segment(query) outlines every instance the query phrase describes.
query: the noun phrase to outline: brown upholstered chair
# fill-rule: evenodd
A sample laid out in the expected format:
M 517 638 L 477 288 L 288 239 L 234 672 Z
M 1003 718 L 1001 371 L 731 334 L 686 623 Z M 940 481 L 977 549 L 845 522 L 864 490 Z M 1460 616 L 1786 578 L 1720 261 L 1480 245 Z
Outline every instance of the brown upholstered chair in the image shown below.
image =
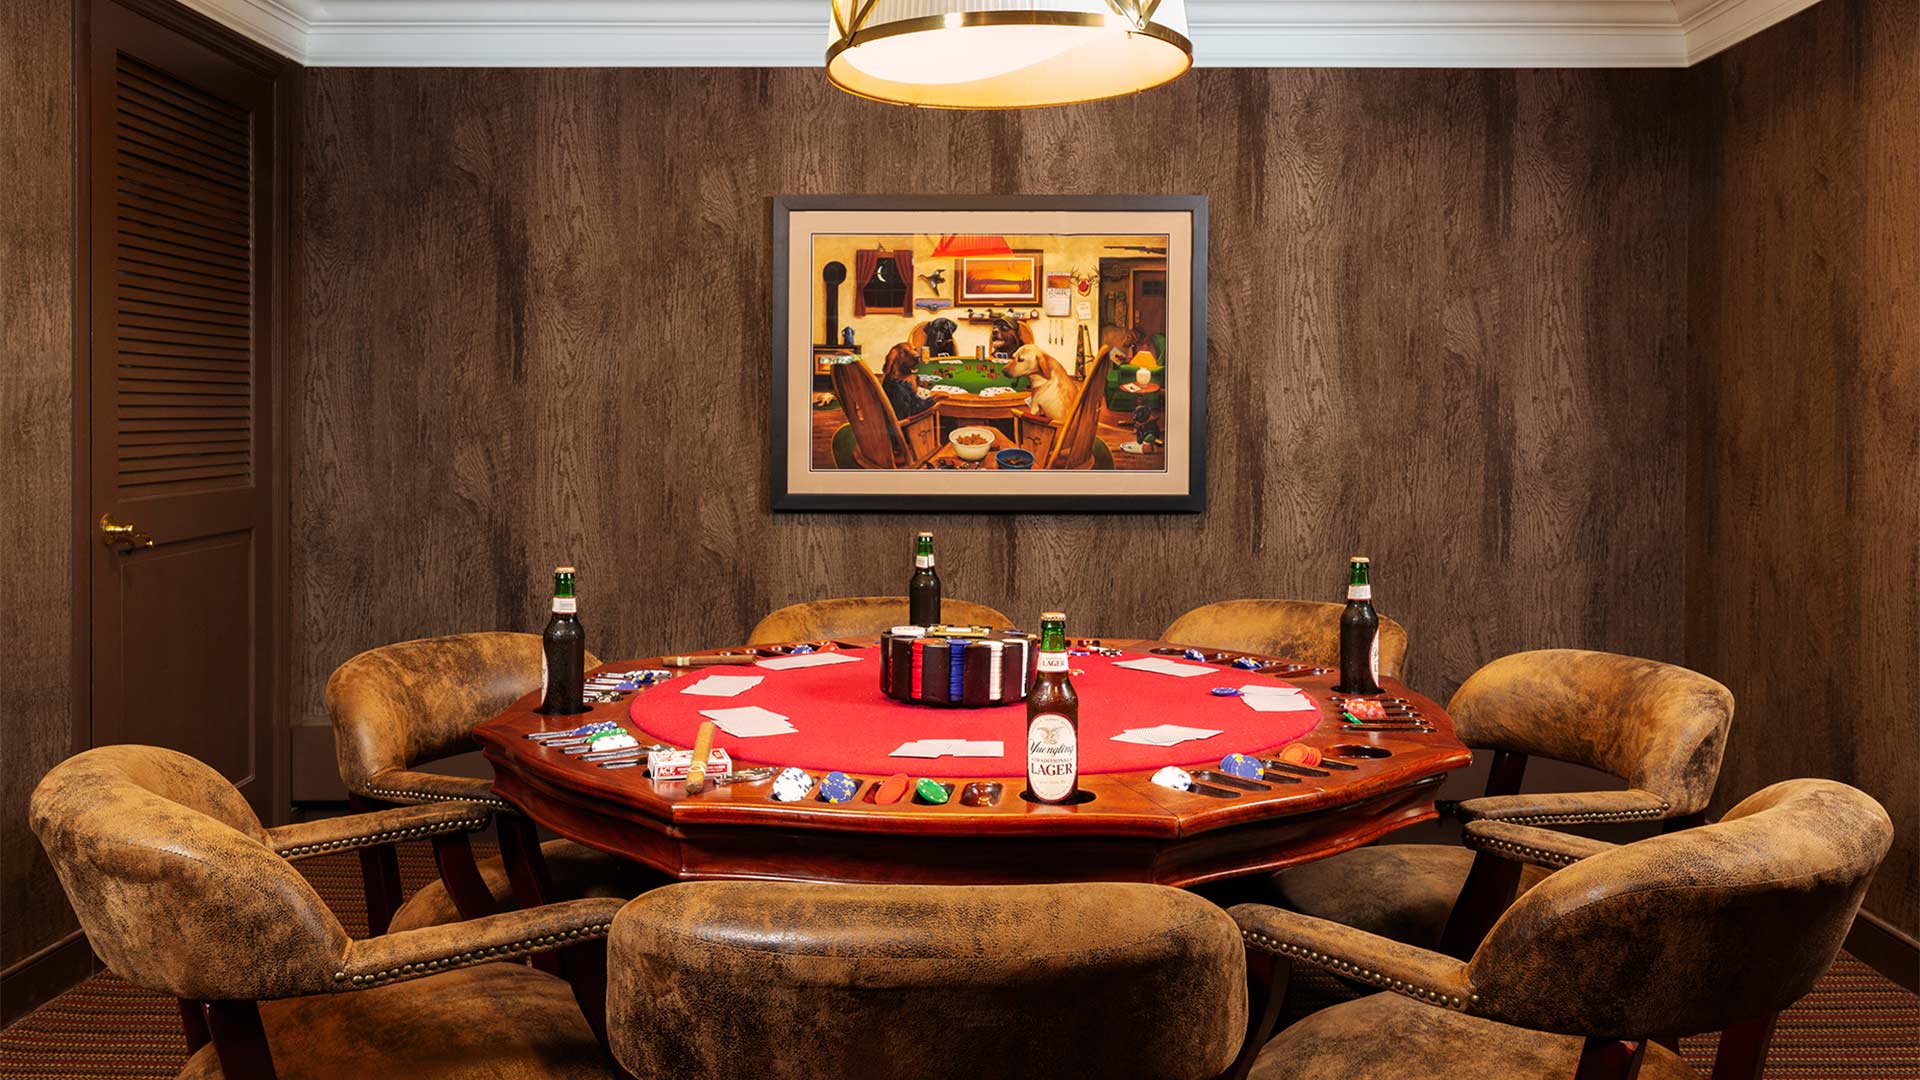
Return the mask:
M 238 791 L 210 767 L 172 750 L 119 744 L 86 751 L 49 771 L 32 796 L 28 815 L 96 953 L 121 978 L 179 999 L 191 1057 L 180 1077 L 333 1080 L 402 1072 L 411 1080 L 450 1078 L 603 1078 L 614 1073 L 594 1030 L 603 1014 L 604 938 L 620 900 L 582 900 L 353 941 L 290 859 L 395 840 L 466 833 L 486 826 L 490 810 L 468 802 L 445 802 L 265 829 Z M 491 962 L 559 950 L 571 978 L 565 982 L 520 964 Z
M 1343 603 L 1280 599 L 1238 599 L 1207 604 L 1187 611 L 1161 632 L 1159 639 L 1176 644 L 1280 656 L 1335 669 L 1340 663 L 1339 621 L 1344 610 Z M 1405 628 L 1395 619 L 1380 617 L 1380 675 L 1399 679 L 1404 671 L 1409 642 Z
M 1107 378 L 1113 363 L 1113 350 L 1103 350 L 1084 377 L 1064 419 L 1056 421 L 1031 413 L 1021 413 L 1016 418 L 1017 444 L 1035 454 L 1035 469 L 1089 469 L 1095 467 L 1100 408 L 1105 396 Z
M 854 462 L 869 469 L 918 468 L 943 447 L 938 404 L 903 420 L 897 417 L 877 376 L 858 360 L 832 365 L 829 378 L 854 435 Z
M 1774 1016 L 1808 991 L 1833 961 L 1893 834 L 1888 814 L 1867 795 L 1834 781 L 1802 780 L 1778 783 L 1744 800 L 1717 823 L 1620 846 L 1485 818 L 1466 825 L 1468 840 L 1482 851 L 1560 868 L 1518 900 L 1466 962 L 1333 923 L 1258 904 L 1234 907 L 1256 971 L 1273 964 L 1276 986 L 1297 960 L 1391 991 L 1333 1006 L 1298 1022 L 1241 1061 L 1254 1076 L 1303 1080 L 1455 1080 L 1463 1077 L 1625 1079 L 1676 1080 L 1697 1075 L 1658 1039 L 1721 1030 L 1718 1080 L 1758 1078 Z M 1278 1013 L 1278 994 L 1262 998 L 1258 1028 Z
M 559 899 L 599 896 L 629 897 L 665 879 L 646 868 L 565 839 L 538 844 L 532 826 L 492 792 L 489 780 L 421 772 L 416 766 L 478 749 L 471 730 L 539 686 L 542 668 L 542 639 L 535 634 L 491 632 L 462 634 L 403 642 L 362 652 L 337 668 L 327 682 L 326 699 L 334 726 L 339 771 L 355 810 L 459 800 L 498 809 L 502 847 L 540 852 L 524 871 L 545 879 L 521 884 L 521 890 Z M 500 857 L 474 863 L 441 859 L 442 877 L 402 903 L 397 859 L 391 847 L 361 850 L 371 932 L 442 924 L 516 906 L 508 867 Z M 601 660 L 588 653 L 586 666 L 595 668 Z
M 1120 883 L 993 887 L 869 886 L 744 882 L 696 882 L 668 886 L 633 901 L 617 915 L 609 946 L 608 1035 L 614 1054 L 634 1075 L 723 1076 L 743 1072 L 771 1080 L 824 1077 L 1081 1077 L 1213 1080 L 1233 1061 L 1246 1036 L 1244 945 L 1227 913 L 1191 894 L 1161 886 Z
M 1735 702 L 1722 684 L 1685 668 L 1616 654 L 1576 650 L 1542 650 L 1514 654 L 1486 664 L 1463 684 L 1448 705 L 1459 737 L 1469 746 L 1496 751 L 1485 795 L 1446 809 L 1465 820 L 1486 819 L 1533 826 L 1666 820 L 1670 829 L 1697 825 L 1715 787 Z M 1518 890 L 1535 884 L 1547 873 L 1444 844 L 1382 844 L 1284 870 L 1271 879 L 1278 899 L 1285 907 L 1451 955 L 1467 956 Z M 1604 771 L 1626 780 L 1627 790 L 1518 795 L 1527 755 L 1539 755 Z
M 908 599 L 903 597 L 845 597 L 804 602 L 777 609 L 760 620 L 749 636 L 748 643 L 755 645 L 873 635 L 907 622 L 909 616 Z M 941 620 L 951 625 L 979 625 L 997 629 L 1011 628 L 1014 624 L 1005 614 L 989 606 L 956 599 L 942 599 Z

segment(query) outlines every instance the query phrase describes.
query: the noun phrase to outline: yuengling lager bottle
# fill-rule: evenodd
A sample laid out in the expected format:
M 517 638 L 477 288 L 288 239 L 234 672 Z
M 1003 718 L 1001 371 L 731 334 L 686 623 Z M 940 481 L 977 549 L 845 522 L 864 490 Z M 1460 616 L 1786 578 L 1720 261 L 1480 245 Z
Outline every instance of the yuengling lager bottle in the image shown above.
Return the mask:
M 586 712 L 584 701 L 585 659 L 584 630 L 578 618 L 575 591 L 575 568 L 571 566 L 556 567 L 551 617 L 543 632 L 543 701 L 538 711 L 542 713 L 564 715 Z
M 1340 667 L 1341 682 L 1334 690 L 1343 693 L 1357 695 L 1379 694 L 1379 618 L 1373 606 L 1370 581 L 1370 559 L 1355 555 L 1351 560 L 1346 607 L 1342 615 L 1340 627 L 1341 658 Z
M 1070 679 L 1064 613 L 1050 612 L 1041 615 L 1041 638 L 1037 654 L 1037 672 L 1027 698 L 1027 798 L 1031 801 L 1056 804 L 1072 801 L 1077 793 L 1078 700 Z
M 935 568 L 932 532 L 922 531 L 917 537 L 914 571 L 909 584 L 910 624 L 923 627 L 935 626 L 941 623 L 941 584 Z

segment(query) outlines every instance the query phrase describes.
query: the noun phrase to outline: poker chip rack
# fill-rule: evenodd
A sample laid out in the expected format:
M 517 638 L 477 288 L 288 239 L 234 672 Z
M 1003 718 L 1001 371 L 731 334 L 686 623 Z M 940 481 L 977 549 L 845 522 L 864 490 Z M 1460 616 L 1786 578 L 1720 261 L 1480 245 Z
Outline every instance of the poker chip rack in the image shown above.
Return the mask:
M 816 775 L 803 798 L 779 802 L 770 796 L 778 765 L 716 777 L 708 791 L 688 796 L 683 783 L 656 783 L 640 768 L 604 769 L 528 735 L 625 715 L 622 704 L 602 703 L 588 716 L 557 718 L 535 714 L 531 695 L 475 732 L 496 772 L 495 791 L 534 821 L 567 838 L 642 862 L 682 879 L 716 877 L 857 882 L 981 883 L 1135 880 L 1184 885 L 1267 871 L 1363 845 L 1391 832 L 1436 817 L 1432 796 L 1446 773 L 1471 761 L 1441 705 L 1389 680 L 1383 720 L 1351 717 L 1330 695 L 1334 675 L 1278 658 L 1256 658 L 1325 704 L 1317 727 L 1296 743 L 1322 755 L 1318 765 L 1302 765 L 1274 753 L 1257 753 L 1259 776 L 1251 779 L 1220 768 L 1192 768 L 1190 791 L 1152 784 L 1152 770 L 1083 775 L 1084 801 L 1067 807 L 1027 803 L 1023 777 L 966 778 L 927 776 L 844 774 L 853 793 L 843 802 L 825 801 Z M 1183 652 L 1177 643 L 1110 640 L 1093 645 L 1143 653 Z M 652 669 L 655 660 L 610 663 L 605 670 Z M 836 643 L 842 647 L 872 647 L 870 638 Z M 1208 662 L 1229 663 L 1235 657 L 1215 652 Z M 737 657 L 748 649 L 713 650 Z M 937 789 L 944 802 L 923 798 Z

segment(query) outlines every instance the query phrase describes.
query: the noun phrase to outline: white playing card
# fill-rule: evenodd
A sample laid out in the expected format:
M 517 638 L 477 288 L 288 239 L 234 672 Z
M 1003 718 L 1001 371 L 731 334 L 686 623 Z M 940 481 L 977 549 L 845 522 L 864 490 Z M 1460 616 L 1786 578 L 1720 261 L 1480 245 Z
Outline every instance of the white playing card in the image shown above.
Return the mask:
M 1130 729 L 1112 737 L 1113 741 L 1117 741 L 1156 746 L 1171 746 L 1188 741 L 1199 741 L 1209 739 L 1223 733 L 1222 729 L 1205 729 L 1174 725 L 1160 725 L 1150 728 Z
M 732 737 L 745 738 L 794 733 L 796 729 L 785 716 L 757 706 L 701 710 L 701 714 L 714 721 L 717 727 Z
M 958 747 L 951 752 L 952 756 L 963 757 L 1004 757 L 1004 743 L 1000 741 L 963 741 Z
M 756 663 L 758 667 L 770 670 L 786 670 L 824 666 L 861 661 L 861 657 L 839 652 L 815 652 L 815 653 L 786 656 L 761 660 Z
M 710 675 L 697 682 L 682 688 L 682 694 L 716 697 L 732 697 L 751 689 L 763 681 L 765 676 L 753 675 Z
M 1319 705 L 1297 688 L 1255 685 L 1241 687 L 1241 699 L 1249 708 L 1259 712 L 1285 712 L 1318 711 Z
M 904 743 L 889 755 L 898 757 L 935 758 L 951 753 L 955 747 L 961 744 L 964 740 L 946 740 L 931 739 L 912 741 Z
M 1218 669 L 1206 666 L 1182 663 L 1159 657 L 1144 657 L 1114 663 L 1114 667 L 1155 673 L 1185 678 L 1218 673 Z

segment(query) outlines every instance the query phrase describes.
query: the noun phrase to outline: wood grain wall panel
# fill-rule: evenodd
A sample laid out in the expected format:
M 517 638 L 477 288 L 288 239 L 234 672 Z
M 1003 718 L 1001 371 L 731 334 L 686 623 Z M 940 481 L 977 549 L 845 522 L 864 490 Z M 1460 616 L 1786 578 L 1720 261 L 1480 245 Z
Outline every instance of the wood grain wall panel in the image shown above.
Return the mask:
M 1374 556 L 1383 608 L 1412 627 L 1414 680 L 1442 695 L 1480 663 L 1516 648 L 1575 644 L 1677 659 L 1682 645 L 1674 530 L 1682 512 L 1684 311 L 1670 289 L 1684 272 L 1685 176 L 1674 72 L 1197 71 L 1170 89 L 1114 102 L 1013 115 L 914 112 L 851 99 L 808 70 L 321 70 L 310 73 L 306 101 L 304 374 L 296 390 L 294 699 L 299 723 L 326 723 L 321 691 L 329 671 L 360 649 L 404 638 L 479 628 L 539 628 L 551 565 L 577 563 L 592 647 L 617 656 L 738 640 L 765 610 L 808 597 L 902 591 L 913 528 L 937 530 L 946 588 L 1032 621 L 1042 607 L 1063 606 L 1079 632 L 1152 634 L 1192 604 L 1237 595 L 1337 597 L 1348 553 Z M 767 510 L 770 195 L 858 193 L 1201 193 L 1212 197 L 1211 508 L 1201 516 L 776 515 Z
M 1911 697 L 1920 680 L 1920 7 L 1869 0 L 1827 0 L 1692 72 L 1698 127 L 1690 250 L 1690 333 L 1697 366 L 1692 394 L 1687 649 L 1692 665 L 1728 683 L 1740 700 L 1716 810 L 1763 785 L 1791 776 L 1830 776 L 1859 786 L 1884 802 L 1896 822 L 1896 841 L 1865 906 L 1911 937 L 1920 937 L 1920 783 L 1914 774 L 1920 722 Z
M 11 0 L 0 8 L 0 176 L 5 176 L 6 227 L 0 230 L 0 339 L 7 343 L 0 378 L 0 500 L 5 511 L 7 541 L 0 553 L 0 639 L 6 643 L 9 705 L 0 719 L 5 765 L 0 771 L 0 865 L 0 967 L 13 974 L 37 953 L 69 936 L 77 927 L 60 887 L 26 823 L 26 801 L 42 775 L 71 751 L 73 652 L 71 615 L 74 358 L 74 133 L 73 8 L 70 0 Z

